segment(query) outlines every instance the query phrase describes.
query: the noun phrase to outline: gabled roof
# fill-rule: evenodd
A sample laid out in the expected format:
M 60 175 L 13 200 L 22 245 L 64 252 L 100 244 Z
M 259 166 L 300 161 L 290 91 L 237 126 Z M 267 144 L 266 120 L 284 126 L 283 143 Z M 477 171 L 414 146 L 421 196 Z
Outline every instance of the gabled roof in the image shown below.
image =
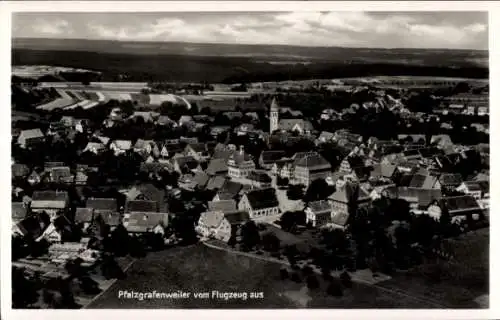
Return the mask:
M 16 164 L 12 164 L 11 168 L 13 177 L 24 177 L 28 176 L 30 172 L 28 166 L 24 164 L 20 164 L 14 163 Z
M 158 212 L 159 210 L 159 206 L 158 202 L 154 201 L 146 200 L 130 200 L 126 202 L 125 209 L 126 212 Z
M 129 217 L 126 227 L 127 231 L 132 232 L 147 232 L 151 230 L 155 227 L 159 225 L 166 226 L 168 225 L 168 213 L 137 212 L 132 212 Z
M 297 166 L 308 168 L 309 170 L 330 169 L 331 169 L 331 166 L 329 162 L 323 157 L 319 154 L 317 153 L 313 153 L 315 154 L 310 154 L 303 157 L 294 165 Z
M 93 219 L 94 214 L 94 210 L 91 208 L 87 208 L 89 207 L 85 208 L 76 208 L 74 221 L 76 222 L 74 223 L 90 223 Z
M 286 154 L 284 150 L 266 150 L 261 153 L 260 157 L 262 160 L 264 164 L 268 164 L 276 162 L 278 160 L 282 159 Z
M 464 182 L 465 186 L 470 190 L 468 191 L 479 191 L 483 192 L 488 193 L 490 188 L 489 185 L 489 181 L 466 181 Z
M 206 152 L 207 150 L 207 145 L 206 147 L 205 143 L 191 143 L 193 144 L 188 144 L 186 148 L 190 148 L 195 152 Z
M 233 211 L 231 212 L 224 212 L 224 217 L 231 225 L 240 224 L 244 223 L 250 220 L 250 217 L 247 211 Z
M 116 199 L 112 198 L 89 198 L 86 203 L 86 208 L 90 208 L 96 210 L 105 210 L 116 211 L 118 210 L 117 201 Z
M 321 200 L 317 201 L 309 202 L 308 208 L 314 213 L 317 213 L 331 210 L 331 207 L 328 201 L 326 200 Z
M 40 129 L 38 128 L 35 129 L 23 130 L 20 132 L 19 138 L 30 139 L 36 138 L 40 138 L 44 137 L 44 135 Z
M 442 194 L 440 189 L 426 189 L 416 188 L 400 187 L 392 186 L 387 188 L 382 192 L 390 198 L 400 198 L 405 200 L 411 203 L 417 203 L 421 206 L 425 207 L 435 200 L 441 200 Z
M 49 209 L 53 208 L 58 209 L 64 209 L 69 201 L 69 197 L 67 192 L 63 191 L 59 192 L 60 191 L 55 191 L 49 190 L 51 191 L 34 191 L 32 197 L 31 208 L 45 208 Z
M 461 196 L 447 197 L 441 199 L 441 204 L 447 207 L 451 215 L 458 214 L 468 211 L 478 211 L 482 210 L 478 203 L 473 197 L 468 195 Z
M 209 179 L 209 177 L 206 173 L 202 171 L 199 171 L 195 173 L 193 180 L 196 184 L 196 186 L 200 188 L 204 188 L 207 184 Z
M 348 217 L 349 219 L 349 214 L 345 212 L 342 212 L 338 211 L 340 212 L 335 212 L 332 214 L 332 218 L 331 223 L 332 223 L 339 226 L 345 227 L 347 225 Z
M 217 158 L 215 159 L 211 159 L 206 170 L 206 173 L 210 175 L 215 175 L 219 173 L 224 173 L 228 171 L 227 162 L 225 159 Z
M 226 178 L 222 176 L 213 176 L 215 177 L 211 177 L 208 182 L 206 188 L 208 190 L 213 190 L 222 188 L 226 180 Z
M 397 165 L 380 163 L 375 165 L 374 166 L 371 175 L 374 177 L 392 178 L 394 174 L 397 169 Z
M 415 174 L 412 178 L 408 186 L 408 187 L 412 188 L 431 189 L 432 189 L 438 180 L 438 178 L 434 176 L 426 175 Z
M 305 120 L 301 119 L 281 119 L 279 122 L 279 128 L 282 130 L 289 131 L 294 130 L 295 127 L 298 126 L 307 131 L 312 131 L 314 128 L 310 121 Z
M 224 218 L 224 216 L 223 212 L 219 211 L 209 211 L 201 214 L 198 223 L 206 226 L 210 228 L 217 228 L 222 222 Z
M 264 183 L 271 183 L 272 181 L 271 177 L 266 173 L 261 171 L 251 171 L 247 178 L 250 180 L 257 182 Z
M 253 190 L 246 193 L 246 196 L 250 205 L 253 210 L 257 210 L 266 208 L 270 208 L 279 206 L 279 202 L 276 195 L 275 189 L 271 188 L 266 188 L 268 189 Z
M 460 174 L 446 173 L 444 174 L 442 174 L 439 178 L 440 183 L 445 186 L 457 186 L 461 184 L 462 182 L 462 178 Z
M 112 143 L 118 148 L 122 150 L 129 150 L 132 146 L 132 142 L 129 140 L 114 140 Z
M 198 161 L 191 156 L 183 156 L 181 157 L 175 158 L 174 162 L 175 161 L 178 164 L 180 168 L 186 167 L 189 169 L 193 169 L 197 167 L 198 165 Z
M 33 239 L 37 238 L 41 235 L 43 230 L 42 230 L 40 222 L 37 218 L 36 216 L 31 216 L 22 220 L 16 224 L 18 228 L 22 235 L 27 236 Z
M 65 166 L 61 166 L 63 167 L 56 167 L 50 168 L 50 174 L 53 181 L 67 181 L 67 180 L 72 178 L 72 175 L 69 167 Z
M 210 201 L 208 203 L 208 210 L 211 211 L 216 211 L 227 212 L 236 211 L 237 209 L 237 205 L 235 201 L 231 199 L 231 200 Z
M 329 199 L 338 202 L 345 203 L 345 204 L 349 203 L 349 199 L 351 198 L 351 192 L 355 192 L 355 190 L 358 190 L 358 193 L 356 197 L 358 202 L 366 201 L 370 199 L 370 197 L 368 193 L 362 188 L 361 187 L 357 188 L 354 185 L 351 189 L 348 185 L 345 186 L 337 189 L 333 194 L 329 196 Z
M 151 140 L 148 140 L 138 139 L 134 145 L 133 149 L 145 149 L 149 144 L 152 148 L 153 147 L 156 145 L 155 141 Z
M 12 202 L 11 206 L 12 210 L 12 220 L 15 221 L 19 221 L 25 218 L 27 214 L 27 209 L 23 202 Z
M 104 223 L 110 226 L 116 226 L 120 224 L 121 222 L 121 217 L 120 213 L 112 211 L 105 210 L 101 210 L 103 211 L 95 212 L 95 216 L 97 216 L 97 215 L 101 217 Z
M 243 187 L 243 185 L 237 182 L 236 182 L 229 180 L 226 179 L 223 184 L 218 193 L 221 194 L 228 194 L 232 197 L 231 198 L 235 196 L 240 192 Z

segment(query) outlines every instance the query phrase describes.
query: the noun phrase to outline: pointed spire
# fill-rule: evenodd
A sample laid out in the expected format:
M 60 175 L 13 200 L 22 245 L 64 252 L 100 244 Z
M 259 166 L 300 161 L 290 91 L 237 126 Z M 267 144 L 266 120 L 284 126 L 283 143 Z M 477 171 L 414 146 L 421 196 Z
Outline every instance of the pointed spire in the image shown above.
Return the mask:
M 277 101 L 276 97 L 273 97 L 273 99 L 271 103 L 271 107 L 270 107 L 272 111 L 278 111 L 279 109 L 279 105 Z

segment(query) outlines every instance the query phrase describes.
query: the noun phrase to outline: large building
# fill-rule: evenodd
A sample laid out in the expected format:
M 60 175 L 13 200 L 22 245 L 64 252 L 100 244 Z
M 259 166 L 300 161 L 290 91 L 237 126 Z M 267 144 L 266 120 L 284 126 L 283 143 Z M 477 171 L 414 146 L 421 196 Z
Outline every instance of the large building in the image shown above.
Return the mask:
M 233 153 L 230 157 L 227 163 L 228 169 L 228 175 L 233 178 L 246 178 L 255 168 L 255 164 L 251 156 L 244 151 L 243 146 L 241 146 L 239 151 Z
M 294 169 L 294 179 L 295 183 L 300 184 L 307 186 L 313 181 L 317 179 L 324 179 L 331 176 L 331 166 L 329 162 L 318 153 L 312 153 L 307 155 L 306 155 L 297 162 Z

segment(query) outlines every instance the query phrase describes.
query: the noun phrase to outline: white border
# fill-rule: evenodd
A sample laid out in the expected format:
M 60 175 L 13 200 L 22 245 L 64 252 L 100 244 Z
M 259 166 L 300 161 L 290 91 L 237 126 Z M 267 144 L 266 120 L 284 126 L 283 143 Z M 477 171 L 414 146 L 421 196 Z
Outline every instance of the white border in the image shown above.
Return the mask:
M 10 176 L 10 58 L 11 13 L 24 11 L 39 12 L 135 12 L 174 11 L 390 11 L 490 11 L 489 39 L 490 51 L 490 88 L 500 88 L 500 52 L 499 43 L 492 34 L 494 30 L 500 30 L 500 16 L 499 3 L 492 1 L 408 1 L 404 2 L 374 1 L 331 2 L 323 1 L 294 2 L 290 1 L 239 1 L 170 1 L 166 2 L 152 1 L 104 1 L 100 2 L 90 1 L 73 2 L 67 1 L 16 1 L 0 3 L 0 99 L 2 150 L 1 164 L 5 166 L 2 172 L 4 187 L 1 189 L 4 195 L 1 202 L 3 209 L 0 215 L 1 271 L 1 315 L 3 319 L 36 319 L 48 317 L 52 319 L 75 319 L 102 318 L 111 316 L 122 319 L 134 319 L 146 316 L 157 319 L 168 317 L 172 319 L 195 319 L 199 318 L 212 319 L 253 319 L 257 316 L 302 319 L 312 317 L 320 319 L 330 319 L 336 317 L 358 319 L 372 319 L 376 318 L 389 319 L 496 319 L 500 318 L 499 309 L 493 301 L 500 301 L 498 294 L 499 278 L 494 271 L 490 274 L 490 309 L 458 311 L 442 310 L 321 310 L 276 310 L 262 311 L 248 310 L 242 311 L 168 310 L 117 310 L 43 311 L 39 310 L 27 311 L 11 310 L 10 247 L 10 199 L 8 195 Z M 499 235 L 492 230 L 490 250 L 490 271 L 499 270 L 500 266 L 495 256 L 498 249 Z M 498 119 L 499 113 L 496 106 L 500 101 L 500 92 L 491 89 L 491 123 Z M 494 195 L 491 201 L 491 229 L 496 223 L 495 210 L 500 208 L 499 200 Z M 491 181 L 492 195 L 499 194 L 494 190 L 500 190 L 495 178 L 499 176 L 495 166 L 491 170 Z M 492 142 L 498 135 L 498 130 L 494 124 L 491 128 Z M 491 148 L 491 159 L 498 158 L 498 150 Z

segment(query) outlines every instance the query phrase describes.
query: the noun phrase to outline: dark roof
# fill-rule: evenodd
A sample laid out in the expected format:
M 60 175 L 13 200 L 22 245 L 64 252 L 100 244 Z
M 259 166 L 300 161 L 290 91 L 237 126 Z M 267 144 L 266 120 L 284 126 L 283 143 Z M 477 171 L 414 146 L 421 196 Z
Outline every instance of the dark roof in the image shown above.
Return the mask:
M 21 202 L 12 202 L 11 206 L 12 210 L 12 220 L 19 221 L 17 220 L 21 220 L 25 218 L 27 214 L 27 209 L 23 203 Z
M 146 232 L 159 225 L 168 226 L 168 213 L 136 212 L 130 214 L 126 228 L 130 232 Z
M 157 202 L 160 206 L 162 205 L 165 199 L 166 195 L 166 193 L 164 189 L 158 188 L 154 185 L 151 183 L 145 183 L 147 184 L 142 184 L 138 186 L 138 189 L 144 197 L 148 200 Z
M 94 210 L 91 208 L 76 208 L 75 217 L 74 219 L 75 223 L 81 223 L 90 222 L 93 220 Z
M 32 197 L 31 208 L 57 208 L 62 209 L 66 206 L 69 201 L 69 197 L 67 192 L 61 191 L 46 190 L 44 191 L 34 191 Z
M 104 210 L 117 211 L 118 207 L 117 204 L 117 200 L 113 198 L 89 198 L 86 203 L 86 208 L 91 208 L 95 210 Z
M 282 159 L 285 155 L 286 154 L 284 150 L 267 150 L 262 152 L 260 158 L 261 156 L 262 161 L 264 164 L 268 164 L 276 162 L 278 160 Z
M 235 211 L 237 210 L 237 206 L 235 201 L 231 199 L 231 200 L 212 201 L 208 202 L 208 210 L 211 211 L 217 211 L 228 212 Z
M 236 182 L 229 180 L 225 180 L 224 184 L 222 186 L 219 191 L 219 193 L 222 193 L 229 194 L 233 197 L 237 195 L 241 190 L 243 187 L 243 185 L 237 182 Z
M 326 169 L 330 169 L 331 167 L 330 163 L 318 153 L 307 155 L 306 155 L 296 163 L 296 166 L 306 167 L 310 170 Z
M 55 181 L 68 180 L 66 179 L 72 177 L 71 172 L 69 167 L 63 166 L 61 167 L 54 167 L 50 169 L 50 172 L 52 180 Z
M 228 158 L 234 160 L 235 164 L 240 164 L 244 162 L 251 161 L 252 159 L 252 157 L 242 149 L 241 149 L 237 151 L 231 154 L 232 155 Z
M 24 236 L 28 236 L 34 239 L 38 238 L 42 233 L 42 229 L 40 223 L 40 221 L 35 216 L 31 216 L 24 219 L 17 223 L 17 226 L 21 232 Z
M 392 178 L 398 166 L 390 164 L 379 163 L 374 166 L 372 171 L 370 176 L 377 177 Z
M 196 172 L 193 179 L 196 184 L 196 186 L 200 188 L 204 188 L 207 184 L 209 179 L 209 177 L 206 173 L 202 171 L 197 171 L 199 172 Z
M 224 173 L 228 171 L 227 163 L 226 159 L 220 158 L 215 158 L 210 161 L 206 170 L 206 173 L 210 175 L 214 175 L 220 173 Z
M 331 209 L 331 207 L 328 201 L 326 200 L 320 200 L 318 201 L 314 201 L 309 203 L 308 206 L 311 210 L 312 212 L 316 213 L 326 211 L 330 211 Z
M 211 190 L 219 189 L 222 188 L 226 180 L 226 178 L 222 176 L 215 176 L 210 178 L 206 186 L 206 189 Z
M 276 196 L 275 189 L 271 188 L 266 189 L 254 190 L 247 193 L 246 195 L 248 199 L 250 205 L 253 210 L 257 210 L 267 208 L 276 207 L 280 205 Z
M 254 181 L 262 183 L 271 183 L 272 181 L 272 180 L 267 173 L 263 172 L 256 171 L 253 171 L 248 175 L 248 179 Z
M 198 162 L 191 156 L 187 156 L 183 157 L 180 157 L 175 159 L 177 162 L 180 168 L 186 167 L 189 169 L 193 169 L 197 167 L 198 166 Z
M 481 191 L 487 193 L 488 193 L 490 188 L 489 183 L 489 181 L 465 181 L 464 183 L 466 184 L 467 188 L 471 191 Z
M 446 206 L 449 211 L 452 215 L 460 212 L 476 210 L 482 210 L 477 202 L 473 197 L 468 195 L 463 195 L 465 196 L 461 196 L 447 197 L 442 199 L 441 202 L 444 206 Z
M 12 164 L 11 168 L 13 177 L 25 177 L 29 175 L 29 167 L 23 164 Z
M 127 201 L 125 211 L 128 212 L 157 212 L 159 211 L 159 207 L 158 202 L 154 201 L 144 200 L 129 200 L 131 201 Z
M 189 146 L 193 151 L 198 153 L 199 152 L 203 152 L 207 151 L 207 145 L 206 147 L 205 143 L 195 143 L 191 144 L 188 144 L 188 148 Z
M 224 212 L 224 216 L 228 221 L 231 224 L 240 224 L 250 220 L 250 218 L 248 212 L 244 211 L 235 211 L 231 212 Z
M 444 174 L 442 174 L 439 178 L 440 183 L 445 186 L 457 186 L 461 184 L 462 182 L 462 178 L 460 174 L 446 173 Z
M 345 158 L 345 159 L 349 164 L 349 165 L 351 168 L 364 167 L 364 162 L 362 157 L 356 155 L 352 155 Z
M 121 222 L 121 217 L 120 213 L 111 211 L 103 210 L 98 212 L 96 212 L 96 216 L 99 215 L 102 219 L 104 223 L 110 226 L 116 226 L 120 224 Z
M 441 200 L 442 194 L 440 189 L 426 189 L 416 188 L 398 187 L 392 186 L 385 189 L 384 192 L 388 197 L 393 198 L 398 198 L 403 199 L 411 203 L 417 203 L 421 206 L 425 207 L 435 200 Z
M 349 214 L 345 212 L 335 212 L 332 214 L 332 218 L 331 222 L 336 225 L 344 227 L 345 226 L 346 226 L 349 216 Z

